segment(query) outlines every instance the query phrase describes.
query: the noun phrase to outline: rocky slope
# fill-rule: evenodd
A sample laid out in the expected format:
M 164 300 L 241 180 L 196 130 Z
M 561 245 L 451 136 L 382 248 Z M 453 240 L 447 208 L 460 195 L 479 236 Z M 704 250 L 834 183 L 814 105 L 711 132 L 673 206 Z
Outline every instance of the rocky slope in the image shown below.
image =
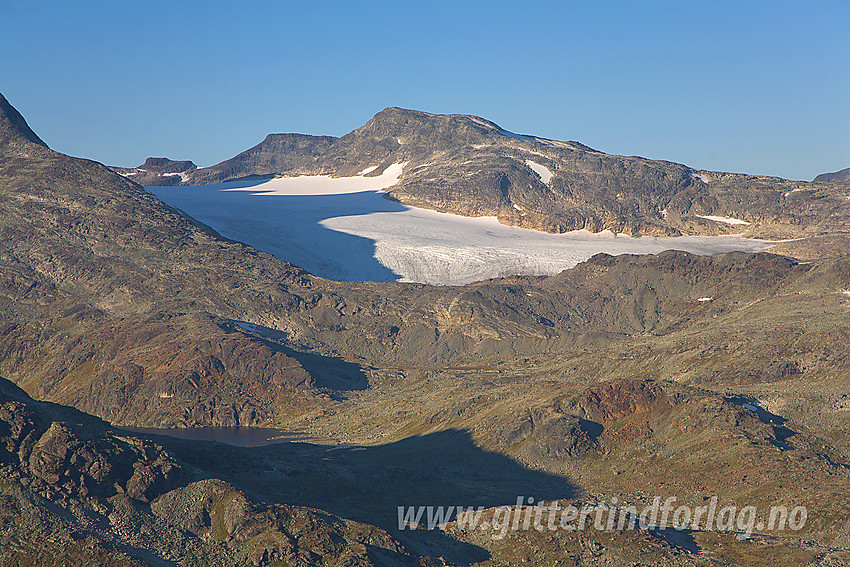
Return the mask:
M 232 324 L 219 316 L 244 317 L 246 309 L 269 311 L 280 317 L 303 306 L 305 299 L 288 291 L 294 289 L 310 300 L 312 278 L 299 269 L 218 237 L 214 232 L 156 200 L 147 191 L 96 163 L 64 156 L 27 140 L 11 120 L 4 121 L 4 139 L 14 140 L 2 147 L 0 162 L 0 276 L 2 324 L 0 353 L 0 374 L 14 379 L 34 395 L 83 407 L 114 422 L 158 422 L 167 414 L 166 423 L 197 420 L 224 425 L 255 423 L 273 417 L 278 400 L 285 400 L 293 390 L 313 391 L 310 374 L 281 347 L 232 330 Z M 245 295 L 232 292 L 241 287 L 252 290 Z

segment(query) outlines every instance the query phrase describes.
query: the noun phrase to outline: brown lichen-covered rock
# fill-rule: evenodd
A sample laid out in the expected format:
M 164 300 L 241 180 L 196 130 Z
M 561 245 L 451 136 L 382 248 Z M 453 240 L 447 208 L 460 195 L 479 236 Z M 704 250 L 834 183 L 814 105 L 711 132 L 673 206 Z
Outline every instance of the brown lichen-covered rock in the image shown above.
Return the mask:
M 660 388 L 652 382 L 631 380 L 613 380 L 594 387 L 587 392 L 584 404 L 591 417 L 596 421 L 605 422 L 615 421 L 637 413 L 645 412 L 650 410 L 661 393 Z

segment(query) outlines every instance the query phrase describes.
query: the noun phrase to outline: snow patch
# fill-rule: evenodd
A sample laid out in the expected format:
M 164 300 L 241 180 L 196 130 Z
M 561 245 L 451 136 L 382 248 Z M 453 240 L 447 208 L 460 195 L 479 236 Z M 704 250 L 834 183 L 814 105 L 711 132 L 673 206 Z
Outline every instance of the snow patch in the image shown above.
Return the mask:
M 493 129 L 493 126 L 490 124 L 481 119 L 476 117 L 470 116 L 469 119 L 474 123 L 491 130 Z
M 705 302 L 712 301 L 713 299 L 713 297 L 702 297 L 697 299 L 698 302 Z
M 183 172 L 178 172 L 180 173 L 163 173 L 162 176 L 165 177 L 179 176 L 181 178 L 181 182 L 185 182 L 187 181 L 189 177 L 187 173 Z
M 525 164 L 531 169 L 540 177 L 544 184 L 549 185 L 551 178 L 553 174 L 549 169 L 542 165 L 530 160 L 525 160 Z
M 703 215 L 695 215 L 701 218 L 718 222 L 720 222 L 732 225 L 750 225 L 751 223 L 743 220 L 730 217 L 717 216 L 709 215 L 705 216 Z
M 263 328 L 255 324 L 239 321 L 234 321 L 235 324 L 242 329 L 247 331 L 259 333 Z
M 759 408 L 753 405 L 748 403 L 744 403 L 743 405 L 742 403 L 742 407 L 749 410 L 753 412 L 757 412 Z
M 690 175 L 692 178 L 696 178 L 702 181 L 707 184 L 711 181 L 711 179 L 708 175 L 701 173 L 695 173 L 693 171 Z
M 517 139 L 529 141 L 539 141 L 535 137 L 524 135 L 514 133 L 500 128 L 499 133 L 505 136 Z
M 667 208 L 665 208 L 660 211 L 660 212 L 663 219 L 666 219 L 668 216 L 668 212 Z
M 248 191 L 255 195 L 273 196 L 312 195 L 338 195 L 356 193 L 367 191 L 375 192 L 389 188 L 397 183 L 407 162 L 388 166 L 379 176 L 371 177 L 366 177 L 362 175 L 335 178 L 325 175 L 318 175 L 275 178 L 259 184 L 249 183 L 243 186 L 223 187 L 229 184 L 216 184 L 224 191 Z
M 362 170 L 355 175 L 359 176 L 363 176 L 368 174 L 376 170 L 379 166 L 376 165 L 374 166 L 367 167 Z
M 521 207 L 514 203 L 513 205 L 512 203 L 513 208 L 514 208 L 519 211 L 522 211 L 523 209 Z

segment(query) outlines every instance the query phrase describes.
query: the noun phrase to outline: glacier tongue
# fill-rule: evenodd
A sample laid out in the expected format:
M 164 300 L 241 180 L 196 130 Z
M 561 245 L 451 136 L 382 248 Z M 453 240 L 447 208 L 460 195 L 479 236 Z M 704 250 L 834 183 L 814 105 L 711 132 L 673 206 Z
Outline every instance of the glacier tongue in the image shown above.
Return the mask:
M 755 251 L 767 248 L 771 243 L 732 236 L 652 238 L 634 238 L 607 232 L 593 234 L 583 230 L 562 234 L 552 234 L 500 224 L 495 217 L 468 217 L 407 206 L 382 197 L 379 191 L 396 184 L 404 164 L 395 164 L 376 177 L 357 176 L 342 178 L 307 176 L 247 182 L 235 182 L 193 187 L 148 187 L 158 197 L 212 227 L 226 237 L 240 241 L 302 267 L 316 275 L 339 280 L 372 281 L 406 281 L 455 286 L 489 278 L 512 275 L 551 275 L 573 266 L 600 252 L 645 254 L 674 249 L 704 254 L 737 250 Z

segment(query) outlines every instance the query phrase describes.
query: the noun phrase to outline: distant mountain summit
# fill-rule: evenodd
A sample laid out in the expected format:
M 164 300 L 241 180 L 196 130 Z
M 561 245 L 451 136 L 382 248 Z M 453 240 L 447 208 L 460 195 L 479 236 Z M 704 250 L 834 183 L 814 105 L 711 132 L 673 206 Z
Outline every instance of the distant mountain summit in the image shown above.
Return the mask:
M 231 158 L 208 168 L 198 168 L 192 161 L 174 161 L 167 158 L 150 157 L 142 165 L 132 168 L 112 167 L 112 169 L 140 184 L 150 186 L 202 185 L 247 178 L 269 178 L 286 171 L 313 166 L 320 155 L 324 153 L 337 138 L 329 136 L 315 136 L 300 134 L 269 134 L 261 143 Z
M 837 172 L 818 174 L 814 179 L 815 182 L 829 182 L 850 183 L 850 168 L 846 168 Z
M 148 157 L 141 167 L 151 171 L 166 173 L 182 172 L 197 168 L 197 166 L 191 161 L 186 160 L 182 161 L 176 161 L 165 158 Z
M 248 177 L 271 177 L 282 172 L 314 167 L 318 158 L 328 150 L 337 138 L 330 136 L 317 136 L 290 133 L 286 134 L 270 134 L 259 144 L 225 161 L 210 167 L 197 170 L 190 176 L 190 184 L 207 184 Z
M 177 161 L 162 157 L 149 157 L 142 165 L 131 168 L 112 167 L 112 169 L 124 176 L 142 185 L 149 185 L 168 186 L 177 185 L 189 179 L 189 174 L 198 168 L 191 160 Z
M 47 148 L 47 144 L 37 136 L 34 132 L 28 125 L 23 117 L 7 100 L 1 93 L 0 95 L 0 146 L 15 146 L 20 148 L 29 144 L 33 144 Z

